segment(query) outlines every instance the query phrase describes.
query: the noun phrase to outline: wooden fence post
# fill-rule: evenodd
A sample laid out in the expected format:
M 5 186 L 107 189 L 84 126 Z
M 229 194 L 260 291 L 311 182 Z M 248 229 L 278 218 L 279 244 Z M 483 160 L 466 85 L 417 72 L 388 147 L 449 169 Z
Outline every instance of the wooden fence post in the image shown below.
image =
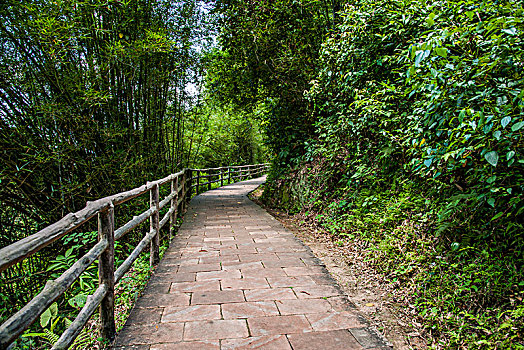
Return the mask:
M 223 182 L 224 178 L 223 176 L 224 174 L 224 168 L 220 168 L 220 185 L 221 187 L 225 184 Z
M 99 270 L 99 285 L 105 284 L 107 287 L 107 292 L 105 296 L 102 300 L 99 308 L 101 324 L 101 334 L 104 339 L 109 342 L 113 341 L 115 337 L 116 331 L 114 313 L 114 207 L 111 202 L 110 208 L 98 214 L 98 234 L 99 240 L 107 239 L 108 245 L 107 249 L 100 255 L 98 268 Z
M 188 197 L 189 199 L 192 197 L 193 187 L 193 181 L 192 176 L 193 178 L 193 173 L 191 169 L 187 169 L 187 172 L 184 172 L 183 182 L 184 190 L 183 188 L 182 213 L 185 209 L 187 201 L 188 203 Z M 188 194 L 189 191 L 189 196 Z
M 150 218 L 150 230 L 155 231 L 155 235 L 151 241 L 150 250 L 150 265 L 153 266 L 158 264 L 160 259 L 159 256 L 159 234 L 160 236 L 159 229 L 159 185 L 154 185 L 150 191 L 150 207 L 155 209 L 156 211 Z
M 231 168 L 232 167 L 228 166 L 228 184 L 231 184 Z
M 169 237 L 169 243 L 170 243 L 175 233 L 175 228 L 177 216 L 178 206 L 178 197 L 179 199 L 178 189 L 179 185 L 178 176 L 176 178 L 171 181 L 171 193 L 175 192 L 175 194 L 170 204 L 170 210 L 172 210 L 172 212 L 170 216 Z
M 208 191 L 212 189 L 212 187 L 213 173 L 212 175 L 213 170 L 209 170 L 208 173 L 208 178 L 206 179 L 208 179 L 207 183 L 208 181 Z
M 200 194 L 199 193 L 200 187 L 200 170 L 197 170 L 197 174 L 196 191 L 196 195 Z

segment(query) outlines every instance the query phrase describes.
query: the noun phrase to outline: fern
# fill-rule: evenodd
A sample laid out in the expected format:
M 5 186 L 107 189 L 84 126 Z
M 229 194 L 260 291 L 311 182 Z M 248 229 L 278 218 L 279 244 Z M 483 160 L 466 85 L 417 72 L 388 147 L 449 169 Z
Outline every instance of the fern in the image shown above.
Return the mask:
M 41 337 L 43 338 L 49 342 L 51 344 L 53 344 L 57 342 L 59 338 L 59 336 L 48 329 L 44 329 L 44 335 Z

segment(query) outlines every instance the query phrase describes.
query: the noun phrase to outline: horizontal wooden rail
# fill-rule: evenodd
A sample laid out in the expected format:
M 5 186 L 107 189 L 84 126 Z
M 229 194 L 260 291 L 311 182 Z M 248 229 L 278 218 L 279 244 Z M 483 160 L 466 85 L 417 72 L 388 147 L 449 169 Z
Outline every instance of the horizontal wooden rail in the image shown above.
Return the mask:
M 94 217 L 98 215 L 99 241 L 88 252 L 59 277 L 53 281 L 48 281 L 42 291 L 21 309 L 0 326 L 0 349 L 5 349 L 32 324 L 36 321 L 41 314 L 70 287 L 93 262 L 98 259 L 100 276 L 99 285 L 94 294 L 89 296 L 86 303 L 68 329 L 62 334 L 57 343 L 53 345 L 53 349 L 67 349 L 74 341 L 95 311 L 99 307 L 102 326 L 102 337 L 109 342 L 115 337 L 114 302 L 114 288 L 144 250 L 149 247 L 151 251 L 151 265 L 157 264 L 159 253 L 159 231 L 169 222 L 169 233 L 171 237 L 177 216 L 184 211 L 185 205 L 194 194 L 199 194 L 202 186 L 207 186 L 210 190 L 213 183 L 230 183 L 237 179 L 246 179 L 267 172 L 269 164 L 251 165 L 199 169 L 187 169 L 128 191 L 120 193 L 87 203 L 85 208 L 75 213 L 68 214 L 58 221 L 29 236 L 6 247 L 0 249 L 0 272 L 27 258 L 76 229 Z M 149 219 L 150 230 L 137 245 L 115 272 L 114 259 L 114 243 Z M 136 216 L 119 228 L 114 229 L 114 207 L 146 193 L 150 193 L 150 208 Z M 161 201 L 158 195 L 160 186 L 171 183 L 171 192 Z M 170 207 L 160 220 L 160 212 L 166 205 Z M 201 179 L 207 179 L 206 183 L 201 183 Z

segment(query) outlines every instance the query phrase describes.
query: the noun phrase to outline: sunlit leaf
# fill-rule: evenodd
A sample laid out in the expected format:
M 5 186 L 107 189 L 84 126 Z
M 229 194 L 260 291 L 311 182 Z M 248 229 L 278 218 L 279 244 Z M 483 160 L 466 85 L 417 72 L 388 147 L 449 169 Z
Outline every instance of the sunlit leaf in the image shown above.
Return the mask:
M 490 151 L 485 154 L 484 157 L 488 162 L 490 164 L 495 167 L 497 166 L 498 161 L 499 157 L 497 152 L 495 151 Z

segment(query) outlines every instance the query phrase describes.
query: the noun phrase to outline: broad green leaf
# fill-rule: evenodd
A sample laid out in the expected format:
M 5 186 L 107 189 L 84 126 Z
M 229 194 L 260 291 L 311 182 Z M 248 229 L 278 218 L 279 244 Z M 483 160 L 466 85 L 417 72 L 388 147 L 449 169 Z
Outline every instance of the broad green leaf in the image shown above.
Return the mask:
M 509 161 L 515 154 L 515 152 L 513 151 L 509 151 L 506 155 L 506 159 Z
M 524 125 L 524 121 L 520 121 L 522 122 L 519 122 L 513 125 L 511 129 L 513 130 L 511 131 L 517 131 L 521 129 Z
M 452 251 L 456 251 L 460 246 L 460 243 L 456 242 L 453 242 L 451 245 L 451 249 Z
M 68 302 L 72 307 L 78 307 L 80 308 L 84 306 L 87 300 L 87 296 L 84 294 L 79 294 L 74 297 L 69 299 Z
M 494 215 L 490 221 L 493 221 L 499 218 L 505 213 L 502 212 L 497 213 L 495 216 Z
M 494 132 L 493 135 L 497 140 L 500 140 L 501 135 L 501 131 L 498 130 Z
M 506 117 L 505 117 L 501 120 L 501 124 L 504 129 L 510 122 L 512 118 L 508 116 Z
M 52 317 L 53 318 L 57 317 L 58 313 L 58 306 L 56 302 L 52 304 L 49 308 L 49 310 L 51 311 L 51 315 Z
M 49 322 L 51 318 L 51 312 L 49 308 L 41 314 L 40 319 L 40 324 L 42 328 L 46 327 Z
M 493 176 L 492 176 L 485 181 L 490 184 L 494 182 L 496 180 L 497 176 L 495 175 Z
M 70 256 L 72 253 L 74 249 L 74 247 L 69 248 L 66 252 L 65 255 L 66 258 Z
M 497 152 L 495 151 L 490 151 L 485 154 L 484 157 L 492 166 L 496 167 L 499 157 Z
M 503 32 L 510 35 L 516 35 L 517 31 L 515 27 L 512 27 L 508 28 L 502 29 L 502 33 Z
M 442 57 L 447 58 L 447 49 L 445 48 L 440 47 L 435 49 L 436 54 Z
M 416 52 L 415 59 L 415 66 L 419 67 L 420 63 L 424 57 L 424 51 L 422 50 L 420 50 Z
M 495 203 L 495 199 L 493 198 L 489 198 L 487 201 L 488 204 L 492 207 L 494 207 Z
M 427 158 L 424 162 L 424 164 L 426 167 L 430 167 L 432 163 L 432 158 L 428 159 Z

